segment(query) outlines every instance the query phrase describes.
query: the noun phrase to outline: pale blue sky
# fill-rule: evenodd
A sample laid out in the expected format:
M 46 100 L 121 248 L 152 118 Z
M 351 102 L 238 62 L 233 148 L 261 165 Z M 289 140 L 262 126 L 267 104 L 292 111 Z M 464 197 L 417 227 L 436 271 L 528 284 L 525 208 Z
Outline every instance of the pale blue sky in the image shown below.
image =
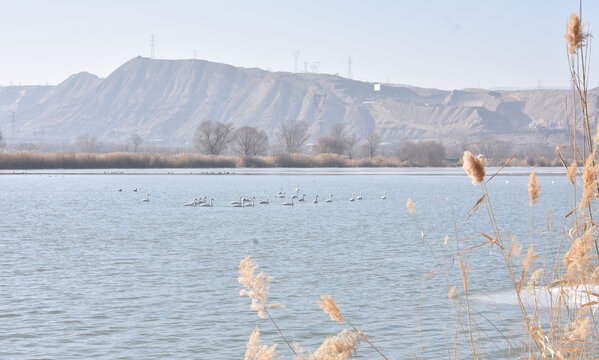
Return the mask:
M 151 34 L 156 36 L 156 58 L 176 59 L 193 58 L 195 49 L 198 58 L 245 67 L 256 67 L 276 71 L 294 71 L 293 50 L 300 50 L 300 69 L 304 63 L 320 62 L 319 72 L 347 75 L 347 56 L 352 55 L 353 79 L 386 82 L 447 89 L 472 87 L 495 88 L 536 88 L 540 79 L 543 87 L 568 87 L 568 74 L 564 41 L 565 25 L 571 12 L 578 10 L 578 0 L 542 0 L 394 1 L 312 0 L 294 1 L 274 0 L 266 1 L 105 0 L 101 1 L 67 0 L 42 1 L 26 0 L 0 0 L 0 85 L 17 84 L 57 84 L 72 74 L 85 70 L 104 78 L 126 61 L 138 55 L 149 56 Z M 592 30 L 599 27 L 599 2 L 587 1 L 583 6 L 583 20 L 590 23 Z M 591 86 L 597 86 L 599 79 L 591 67 Z

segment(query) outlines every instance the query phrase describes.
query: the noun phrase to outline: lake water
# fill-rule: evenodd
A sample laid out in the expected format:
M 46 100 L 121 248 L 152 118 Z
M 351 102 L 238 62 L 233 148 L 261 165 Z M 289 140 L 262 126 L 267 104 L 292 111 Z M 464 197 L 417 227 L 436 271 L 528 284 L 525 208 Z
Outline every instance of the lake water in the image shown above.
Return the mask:
M 455 249 L 453 206 L 459 238 L 492 231 L 483 208 L 469 219 L 468 213 L 481 195 L 481 187 L 472 185 L 459 169 L 197 170 L 124 171 L 121 175 L 106 171 L 41 171 L 24 174 L 0 173 L 0 357 L 15 359 L 49 358 L 56 359 L 241 359 L 250 333 L 258 324 L 263 344 L 279 343 L 278 352 L 290 359 L 292 355 L 269 321 L 258 318 L 246 296 L 238 296 L 237 268 L 241 259 L 249 254 L 272 279 L 270 301 L 283 303 L 287 309 L 272 309 L 272 314 L 289 339 L 307 350 L 315 350 L 324 338 L 347 328 L 330 320 L 317 305 L 320 295 L 333 295 L 343 313 L 391 359 L 419 358 L 421 340 L 425 359 L 445 358 L 454 341 L 455 320 L 447 298 L 447 283 L 442 270 L 424 282 L 420 280 L 437 266 L 431 249 L 448 274 L 450 283 L 460 288 L 459 265 L 453 264 L 451 256 Z M 530 237 L 531 215 L 526 184 L 530 169 L 510 169 L 488 183 L 500 229 L 511 232 L 526 250 Z M 510 294 L 510 285 L 498 251 L 490 252 L 488 245 L 466 254 L 474 311 L 496 319 L 495 309 L 507 315 L 499 326 L 512 331 L 509 319 L 516 307 L 485 301 L 487 294 Z M 540 253 L 547 242 L 547 218 L 555 235 L 561 231 L 571 191 L 560 169 L 540 169 L 541 197 L 535 208 L 535 227 Z M 234 209 L 227 204 L 241 196 L 270 197 L 270 205 Z M 308 201 L 289 207 L 279 205 L 287 199 L 274 198 L 280 188 L 291 195 L 297 186 Z M 183 207 L 200 194 L 216 200 L 213 208 Z M 379 356 L 363 342 L 355 359 L 374 359 Z M 490 358 L 502 356 L 489 340 L 480 339 Z M 480 235 L 460 242 L 460 248 L 485 242 Z M 411 217 L 405 205 L 409 197 L 416 203 L 416 215 Z M 461 334 L 457 350 L 466 357 L 469 351 Z M 363 201 L 348 202 L 352 193 L 363 193 Z M 501 346 L 501 334 L 489 335 Z M 447 233 L 451 238 L 447 246 L 442 244 Z M 320 204 L 310 202 L 318 193 Z M 140 202 L 149 192 L 150 202 Z M 323 202 L 332 193 L 333 203 Z M 379 199 L 386 192 L 387 200 Z

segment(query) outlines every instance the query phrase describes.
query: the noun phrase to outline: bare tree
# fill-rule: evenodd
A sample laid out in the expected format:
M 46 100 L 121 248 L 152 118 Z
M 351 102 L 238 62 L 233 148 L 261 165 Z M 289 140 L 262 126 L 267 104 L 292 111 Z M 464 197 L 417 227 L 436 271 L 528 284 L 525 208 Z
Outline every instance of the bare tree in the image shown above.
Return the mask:
M 278 139 L 281 144 L 286 152 L 290 154 L 299 152 L 301 148 L 309 138 L 308 127 L 306 123 L 297 119 L 296 121 L 293 121 L 281 123 L 278 129 L 277 134 Z
M 380 143 L 380 137 L 373 131 L 369 133 L 368 133 L 366 137 L 367 144 L 366 142 L 365 148 L 366 152 L 370 158 L 372 158 L 377 155 L 378 150 Z
M 77 152 L 85 152 L 89 153 L 98 151 L 99 145 L 96 137 L 85 134 L 86 135 L 81 135 L 76 138 L 73 143 L 74 146 Z
M 2 132 L 0 130 L 0 149 L 4 149 L 6 147 L 6 143 L 3 136 Z
M 194 136 L 193 139 L 194 146 L 201 152 L 208 155 L 219 155 L 226 149 L 232 138 L 233 125 L 229 123 L 214 122 L 206 120 L 202 122 L 198 127 Z
M 317 153 L 332 153 L 342 155 L 344 154 L 345 146 L 344 138 L 340 137 L 328 136 L 324 136 L 317 139 L 316 148 Z
M 402 146 L 398 151 L 398 157 L 403 160 L 407 161 L 416 166 L 438 166 L 442 165 L 446 155 L 445 147 L 439 142 L 432 141 L 416 142 L 408 141 L 402 145 Z
M 357 142 L 358 141 L 356 137 L 352 135 L 349 135 L 344 137 L 344 146 L 345 154 L 350 158 L 348 159 L 352 160 L 353 154 L 353 150 Z
M 245 126 L 234 131 L 232 137 L 232 149 L 235 154 L 249 156 L 263 155 L 267 153 L 269 147 L 268 144 L 268 137 L 264 131 L 257 129 L 253 127 Z
M 130 141 L 131 143 L 135 152 L 137 152 L 140 145 L 143 143 L 144 139 L 136 133 L 135 133 L 131 136 Z

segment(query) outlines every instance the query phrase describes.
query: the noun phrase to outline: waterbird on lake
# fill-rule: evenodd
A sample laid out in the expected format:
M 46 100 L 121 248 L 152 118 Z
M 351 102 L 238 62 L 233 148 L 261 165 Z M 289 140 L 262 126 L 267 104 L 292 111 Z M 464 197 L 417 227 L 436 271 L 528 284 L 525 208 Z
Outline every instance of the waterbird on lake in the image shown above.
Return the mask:
M 282 195 L 283 193 L 283 188 L 281 187 L 279 191 L 278 190 L 277 195 Z
M 355 200 L 353 191 L 352 194 L 350 198 L 349 199 L 350 202 L 356 201 Z
M 137 188 L 136 188 L 131 191 L 137 192 L 138 191 Z
M 362 200 L 363 199 L 362 194 L 362 192 L 360 192 L 360 195 L 355 199 L 360 200 Z
M 266 200 L 263 200 L 259 201 L 259 204 L 269 204 L 269 198 L 267 195 Z
M 318 202 L 318 195 L 316 195 L 314 201 L 313 199 L 312 203 L 317 204 Z
M 122 188 L 120 188 L 119 187 L 118 192 L 122 192 Z
M 229 203 L 232 207 L 244 207 L 245 203 L 245 202 L 241 201 L 243 200 L 243 197 L 240 197 L 238 203 L 237 201 L 233 201 Z
M 197 200 L 195 197 L 194 200 L 190 202 L 184 203 L 183 207 L 184 206 L 196 206 L 197 202 Z
M 305 194 L 303 194 L 301 199 L 300 197 L 298 200 L 299 201 L 304 202 L 305 200 Z
M 213 207 L 213 203 L 214 199 L 212 198 L 211 197 L 210 202 L 209 204 L 205 202 L 206 203 L 202 203 L 201 205 L 198 206 L 203 207 Z
M 140 201 L 143 202 L 148 202 L 150 201 L 149 196 L 149 194 L 147 194 L 145 198 Z
M 299 185 L 297 185 L 295 191 L 297 193 L 299 193 Z
M 284 192 L 283 193 L 279 193 L 277 197 L 280 198 L 285 198 L 286 196 Z
M 386 198 L 386 193 L 385 191 L 383 196 L 381 196 L 381 199 L 385 200 Z
M 325 202 L 332 202 L 333 200 L 333 194 L 330 194 L 328 199 L 325 200 Z
M 295 198 L 291 197 L 291 203 L 287 202 L 286 202 L 281 205 L 288 206 L 293 206 L 294 204 L 293 199 Z
M 232 206 L 238 205 L 241 205 L 243 197 L 241 197 L 240 196 L 239 201 L 232 201 L 228 203 Z

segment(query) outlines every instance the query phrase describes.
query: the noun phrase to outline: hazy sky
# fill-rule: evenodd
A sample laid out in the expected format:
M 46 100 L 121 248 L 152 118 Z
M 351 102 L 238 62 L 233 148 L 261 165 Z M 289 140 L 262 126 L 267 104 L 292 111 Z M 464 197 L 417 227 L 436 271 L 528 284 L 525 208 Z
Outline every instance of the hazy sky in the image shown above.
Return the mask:
M 178 59 L 198 58 L 245 67 L 256 67 L 276 71 L 294 71 L 294 50 L 300 50 L 299 65 L 320 63 L 319 72 L 348 75 L 348 55 L 352 57 L 353 79 L 396 83 L 447 89 L 472 87 L 493 88 L 536 88 L 541 80 L 543 87 L 568 87 L 568 74 L 564 39 L 565 25 L 570 13 L 578 10 L 579 0 L 443 0 L 435 1 L 369 0 L 237 1 L 133 0 L 103 1 L 67 0 L 42 1 L 24 0 L 14 1 L 0 0 L 0 85 L 17 84 L 57 84 L 72 74 L 85 70 L 104 78 L 126 61 L 138 55 L 149 56 L 151 34 L 156 37 L 155 58 Z M 591 31 L 599 26 L 599 1 L 585 1 L 582 20 L 591 24 Z M 591 87 L 598 86 L 597 66 L 591 66 Z M 599 59 L 594 50 L 592 59 Z

